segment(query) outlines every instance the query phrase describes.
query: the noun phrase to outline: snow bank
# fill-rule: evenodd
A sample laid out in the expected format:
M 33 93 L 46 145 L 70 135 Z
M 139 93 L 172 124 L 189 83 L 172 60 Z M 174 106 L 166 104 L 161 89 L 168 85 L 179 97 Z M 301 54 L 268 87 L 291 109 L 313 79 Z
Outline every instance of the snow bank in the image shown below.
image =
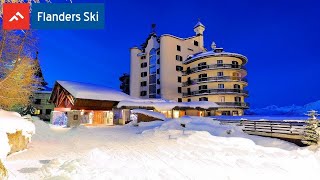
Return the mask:
M 10 150 L 9 139 L 8 141 L 7 133 L 8 133 L 12 134 L 17 132 L 18 131 L 22 131 L 22 135 L 31 140 L 31 136 L 35 133 L 35 127 L 33 123 L 21 117 L 21 115 L 15 112 L 11 112 L 2 110 L 0 110 L 0 147 L 1 145 L 0 152 L 0 159 L 5 159 Z
M 220 121 L 216 121 L 211 118 L 207 117 L 184 116 L 180 118 L 165 121 L 162 125 L 151 130 L 147 130 L 142 133 L 149 133 L 150 131 L 158 133 L 160 131 L 179 130 L 183 130 L 190 132 L 204 131 L 209 133 L 214 136 L 227 137 L 232 137 L 243 138 L 247 139 L 253 143 L 257 145 L 268 147 L 275 147 L 287 150 L 293 150 L 299 148 L 294 144 L 289 142 L 274 138 L 263 137 L 259 136 L 255 136 L 249 135 L 243 132 L 241 126 L 239 126 L 228 124 L 221 124 Z M 181 124 L 184 124 L 185 128 L 182 127 Z
M 57 138 L 63 136 L 63 145 L 53 141 L 47 144 L 35 143 L 33 151 L 49 154 L 60 151 L 54 158 L 36 156 L 32 159 L 12 161 L 8 163 L 11 172 L 15 173 L 14 179 L 169 179 L 206 179 L 233 180 L 244 179 L 248 180 L 293 179 L 318 179 L 320 167 L 320 151 L 313 152 L 305 148 L 300 148 L 292 144 L 290 145 L 296 149 L 280 149 L 276 143 L 271 148 L 257 145 L 256 140 L 246 137 L 239 127 L 227 125 L 220 125 L 220 123 L 209 118 L 191 117 L 184 117 L 179 119 L 146 123 L 141 123 L 140 127 L 124 126 L 99 128 L 95 127 L 84 129 L 68 129 L 74 133 L 57 134 Z M 277 139 L 259 137 L 265 139 L 270 144 Z M 181 122 L 186 125 L 185 132 L 181 131 Z M 30 151 L 22 153 L 20 158 L 25 158 Z M 146 129 L 142 134 L 137 134 L 136 130 Z M 49 144 L 50 148 L 46 151 L 44 146 Z M 45 125 L 37 124 L 42 126 L 46 129 Z
M 146 115 L 152 117 L 156 118 L 160 120 L 166 120 L 166 118 L 164 114 L 157 112 L 147 110 L 143 109 L 134 109 L 130 111 L 133 113 L 138 113 Z

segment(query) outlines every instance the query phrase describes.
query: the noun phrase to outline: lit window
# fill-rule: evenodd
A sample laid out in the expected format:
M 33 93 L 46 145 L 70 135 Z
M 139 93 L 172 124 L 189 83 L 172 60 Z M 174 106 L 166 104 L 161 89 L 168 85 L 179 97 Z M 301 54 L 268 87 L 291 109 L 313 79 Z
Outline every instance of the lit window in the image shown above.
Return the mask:
M 224 76 L 224 73 L 222 72 L 217 72 L 217 76 L 220 77 Z
M 224 84 L 218 84 L 218 88 L 220 89 L 224 89 Z

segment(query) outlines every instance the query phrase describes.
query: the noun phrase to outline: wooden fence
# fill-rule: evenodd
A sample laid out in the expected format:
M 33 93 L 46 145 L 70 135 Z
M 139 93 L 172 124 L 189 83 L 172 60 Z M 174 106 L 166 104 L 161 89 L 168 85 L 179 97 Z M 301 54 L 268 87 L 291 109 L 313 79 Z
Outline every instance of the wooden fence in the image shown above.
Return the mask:
M 302 139 L 306 124 L 303 122 L 295 122 L 275 121 L 243 121 L 242 123 L 244 126 L 243 131 L 251 135 L 255 135 L 271 137 L 287 139 L 291 139 L 300 140 Z

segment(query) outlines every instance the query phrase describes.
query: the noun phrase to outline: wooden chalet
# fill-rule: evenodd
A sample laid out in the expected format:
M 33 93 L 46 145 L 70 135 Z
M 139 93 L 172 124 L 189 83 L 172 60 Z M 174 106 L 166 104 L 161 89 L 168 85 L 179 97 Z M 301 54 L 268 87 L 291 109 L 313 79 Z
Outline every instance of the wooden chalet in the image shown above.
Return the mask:
M 51 95 L 50 100 L 55 106 L 51 116 L 51 124 L 61 124 L 61 119 L 65 118 L 68 122 L 67 126 L 76 126 L 80 124 L 101 125 L 105 125 L 124 124 L 130 121 L 130 114 L 132 109 L 142 109 L 151 110 L 163 114 L 168 118 L 178 118 L 185 115 L 194 116 L 207 116 L 214 112 L 218 107 L 217 103 L 209 102 L 181 102 L 168 101 L 160 99 L 141 99 L 132 97 L 124 93 L 107 87 L 84 83 L 65 81 L 56 81 Z
M 115 110 L 116 105 L 122 100 L 130 98 L 130 96 L 121 92 L 107 87 L 84 83 L 65 81 L 56 81 L 55 85 L 50 98 L 50 102 L 54 103 L 55 107 L 53 112 L 67 112 L 71 111 L 78 112 L 84 117 L 81 123 L 96 124 L 108 124 L 113 125 L 114 118 L 114 112 L 121 114 L 115 116 L 120 119 L 122 117 L 121 110 Z

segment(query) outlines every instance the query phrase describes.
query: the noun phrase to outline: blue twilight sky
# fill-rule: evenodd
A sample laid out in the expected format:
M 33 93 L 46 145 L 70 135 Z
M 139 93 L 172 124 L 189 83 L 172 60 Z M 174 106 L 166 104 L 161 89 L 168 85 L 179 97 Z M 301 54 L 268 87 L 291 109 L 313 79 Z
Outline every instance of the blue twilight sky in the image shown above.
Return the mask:
M 129 48 L 144 42 L 150 32 L 152 23 L 157 23 L 157 34 L 169 33 L 181 37 L 188 37 L 194 35 L 193 28 L 199 17 L 206 28 L 204 36 L 205 40 L 205 45 L 208 49 L 213 40 L 227 51 L 241 53 L 248 57 L 249 63 L 247 64 L 250 96 L 247 100 L 254 107 L 261 107 L 272 104 L 279 105 L 302 105 L 313 101 L 320 100 L 320 19 L 320 1 L 303 0 L 305 1 L 291 0 L 166 0 L 153 1 L 141 0 L 96 0 L 91 2 L 104 2 L 106 9 L 106 26 L 104 30 L 39 30 L 40 46 L 40 62 L 46 79 L 52 86 L 55 80 L 69 80 L 94 83 L 105 85 L 119 89 L 119 82 L 118 78 L 122 73 L 129 72 Z M 87 1 L 72 0 L 74 3 Z

